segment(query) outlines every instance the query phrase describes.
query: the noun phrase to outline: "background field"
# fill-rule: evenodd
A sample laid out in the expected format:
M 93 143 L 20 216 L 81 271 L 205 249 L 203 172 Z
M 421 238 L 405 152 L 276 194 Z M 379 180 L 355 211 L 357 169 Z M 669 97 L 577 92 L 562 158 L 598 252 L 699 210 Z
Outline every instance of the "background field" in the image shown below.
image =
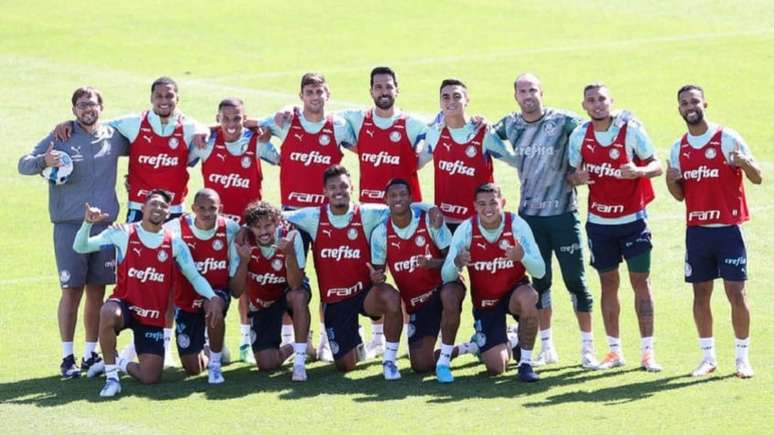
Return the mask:
M 770 212 L 774 204 L 774 189 L 767 176 L 774 165 L 774 131 L 771 126 L 771 76 L 774 59 L 774 9 L 769 1 L 586 1 L 520 2 L 500 1 L 345 1 L 331 2 L 230 2 L 180 1 L 88 2 L 0 1 L 0 132 L 7 157 L 0 169 L 3 204 L 0 217 L 0 421 L 7 432 L 298 432 L 640 432 L 769 432 L 774 364 L 774 310 Z M 399 105 L 414 113 L 431 114 L 438 110 L 437 86 L 444 77 L 458 76 L 468 83 L 472 99 L 470 110 L 494 120 L 515 109 L 511 84 L 517 72 L 533 71 L 543 79 L 546 104 L 580 111 L 581 89 L 589 80 L 607 81 L 619 107 L 632 109 L 645 124 L 661 156 L 685 128 L 676 111 L 675 89 L 693 81 L 704 85 L 710 105 L 708 117 L 742 132 L 764 169 L 764 185 L 747 187 L 754 220 L 745 226 L 750 262 L 754 380 L 740 381 L 733 377 L 733 343 L 728 305 L 721 290 L 716 292 L 714 307 L 720 369 L 715 376 L 697 381 L 686 376 L 700 359 L 691 314 L 691 292 L 683 280 L 683 206 L 670 198 L 661 179 L 655 180 L 658 198 L 649 210 L 655 241 L 653 276 L 657 315 L 657 353 L 665 371 L 651 375 L 636 370 L 639 343 L 629 287 L 622 287 L 622 338 L 630 366 L 610 372 L 583 372 L 578 367 L 578 336 L 567 295 L 560 282 L 555 287 L 555 337 L 562 362 L 541 370 L 542 382 L 526 386 L 514 380 L 514 370 L 496 379 L 485 376 L 474 358 L 467 356 L 454 362 L 456 383 L 440 387 L 433 378 L 413 375 L 402 358 L 403 380 L 385 385 L 378 362 L 343 377 L 325 364 L 312 364 L 307 384 L 291 384 L 287 370 L 269 376 L 237 363 L 226 368 L 226 385 L 208 389 L 205 376 L 185 380 L 179 371 L 168 370 L 161 385 L 145 388 L 127 378 L 121 398 L 106 403 L 97 399 L 102 380 L 59 381 L 60 350 L 55 315 L 58 290 L 46 204 L 46 184 L 39 178 L 18 176 L 15 163 L 58 121 L 69 118 L 71 90 L 86 83 L 101 88 L 106 98 L 104 119 L 147 108 L 150 82 L 161 74 L 177 78 L 181 86 L 181 109 L 201 121 L 212 122 L 218 100 L 231 95 L 243 97 L 252 116 L 263 116 L 296 101 L 299 76 L 310 69 L 325 72 L 332 88 L 332 109 L 368 105 L 368 71 L 380 63 L 396 68 L 400 82 Z M 517 204 L 517 180 L 512 170 L 498 163 L 495 177 L 506 189 L 509 204 Z M 277 170 L 268 167 L 264 188 L 270 200 L 278 201 Z M 594 314 L 598 355 L 607 350 L 598 306 Z M 237 316 L 230 316 L 227 343 L 235 350 L 238 338 Z M 467 302 L 459 340 L 473 331 Z M 431 195 L 431 169 L 421 172 L 426 194 Z M 590 286 L 598 297 L 598 280 L 589 269 Z M 82 352 L 82 328 L 76 334 L 76 353 Z M 344 162 L 354 170 L 357 161 L 349 154 Z M 192 188 L 202 185 L 196 168 Z

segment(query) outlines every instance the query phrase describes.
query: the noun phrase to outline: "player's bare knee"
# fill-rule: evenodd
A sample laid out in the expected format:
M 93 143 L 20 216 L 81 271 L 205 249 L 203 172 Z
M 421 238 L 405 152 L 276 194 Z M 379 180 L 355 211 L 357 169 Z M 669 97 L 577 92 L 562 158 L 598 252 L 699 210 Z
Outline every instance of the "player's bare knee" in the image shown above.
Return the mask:
M 354 357 L 348 357 L 349 355 L 335 360 L 335 366 L 338 371 L 344 373 L 352 371 L 356 368 L 356 361 Z
M 435 366 L 434 361 L 431 360 L 429 361 L 419 358 L 415 358 L 410 360 L 412 370 L 417 373 L 426 373 L 432 371 Z
M 307 293 L 301 290 L 294 289 L 294 290 L 289 291 L 286 297 L 289 305 L 295 313 L 298 310 L 302 310 L 308 305 L 309 301 L 309 297 Z
M 459 311 L 462 301 L 463 296 L 458 287 L 456 286 L 451 286 L 451 287 L 447 285 L 443 287 L 440 294 L 442 303 L 444 310 L 450 310 Z

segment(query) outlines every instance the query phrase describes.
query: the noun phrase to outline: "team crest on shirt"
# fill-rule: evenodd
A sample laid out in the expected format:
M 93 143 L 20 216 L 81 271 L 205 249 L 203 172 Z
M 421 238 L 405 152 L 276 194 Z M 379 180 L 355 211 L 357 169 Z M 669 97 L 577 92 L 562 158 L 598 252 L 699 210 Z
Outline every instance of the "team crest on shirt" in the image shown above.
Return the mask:
M 164 262 L 167 260 L 168 256 L 165 250 L 161 250 L 157 255 L 157 258 L 159 262 Z
M 421 247 L 420 248 L 425 246 L 427 242 L 426 238 L 422 235 L 418 235 L 415 239 L 415 243 L 417 247 Z
M 177 148 L 179 145 L 179 140 L 175 137 L 171 137 L 168 142 L 169 147 L 173 150 L 177 149 Z
M 557 126 L 554 122 L 546 122 L 543 127 L 544 130 L 547 135 L 552 135 L 556 132 Z
M 402 137 L 401 133 L 397 131 L 392 131 L 389 136 L 389 137 L 391 141 L 396 143 L 400 141 Z
M 223 250 L 224 245 L 223 241 L 219 239 L 215 239 L 212 244 L 212 248 L 217 251 L 220 251 L 222 248 Z
M 330 136 L 326 134 L 321 134 L 318 141 L 320 145 L 325 146 L 329 144 L 330 142 Z
M 358 235 L 358 231 L 354 228 L 350 228 L 347 233 L 347 235 L 348 239 L 353 240 L 357 239 Z
M 620 152 L 617 148 L 613 148 L 609 151 L 609 155 L 611 159 L 616 160 L 621 156 Z
M 64 283 L 68 282 L 71 276 L 68 270 L 62 270 L 60 273 L 60 282 Z
M 687 278 L 691 276 L 692 274 L 692 269 L 691 265 L 687 262 L 685 262 L 685 277 Z
M 507 239 L 502 239 L 499 243 L 499 247 L 504 251 L 508 249 L 511 246 Z
M 177 342 L 178 346 L 182 349 L 187 349 L 190 345 L 190 337 L 186 334 L 179 334 L 177 337 Z
M 250 167 L 252 159 L 248 156 L 244 156 L 241 160 L 241 166 L 246 169 Z
M 465 153 L 467 157 L 472 158 L 476 156 L 477 152 L 476 147 L 472 145 L 470 145 L 466 148 Z
M 713 159 L 716 157 L 717 153 L 715 149 L 713 148 L 707 148 L 704 153 L 706 158 L 709 159 Z
M 281 259 L 277 258 L 278 259 L 274 259 L 271 263 L 271 267 L 276 271 L 280 271 L 281 270 L 283 265 L 283 261 Z

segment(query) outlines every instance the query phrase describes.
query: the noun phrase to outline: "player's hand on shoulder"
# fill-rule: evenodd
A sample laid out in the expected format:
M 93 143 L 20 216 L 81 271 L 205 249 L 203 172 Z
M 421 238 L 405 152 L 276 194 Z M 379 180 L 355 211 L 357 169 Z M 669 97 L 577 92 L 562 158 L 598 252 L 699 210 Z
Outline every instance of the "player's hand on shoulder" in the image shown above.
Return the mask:
M 459 268 L 463 268 L 467 266 L 471 261 L 471 255 L 469 249 L 464 248 L 457 254 L 454 260 L 455 265 Z
M 444 217 L 441 211 L 437 206 L 433 206 L 427 212 L 431 227 L 436 229 L 440 229 L 444 223 Z
M 471 122 L 473 126 L 476 131 L 480 130 L 482 128 L 487 128 L 490 124 L 486 117 L 482 115 L 478 114 L 471 116 Z
M 195 147 L 199 149 L 203 149 L 207 147 L 210 134 L 210 129 L 205 129 L 195 132 L 192 138 L 192 142 Z
M 367 268 L 368 267 L 371 280 L 374 285 L 378 285 L 383 284 L 386 280 L 386 276 L 383 268 L 376 268 L 369 263 L 366 263 Z
M 274 122 L 278 127 L 282 127 L 286 125 L 291 122 L 294 116 L 294 109 L 286 108 L 275 113 L 274 118 Z
M 73 121 L 65 121 L 56 125 L 52 131 L 54 138 L 59 141 L 64 141 L 68 140 L 71 136 L 73 128 Z
M 104 213 L 97 207 L 93 207 L 87 202 L 85 205 L 85 210 L 84 221 L 88 223 L 97 223 L 103 221 L 109 217 L 108 213 Z

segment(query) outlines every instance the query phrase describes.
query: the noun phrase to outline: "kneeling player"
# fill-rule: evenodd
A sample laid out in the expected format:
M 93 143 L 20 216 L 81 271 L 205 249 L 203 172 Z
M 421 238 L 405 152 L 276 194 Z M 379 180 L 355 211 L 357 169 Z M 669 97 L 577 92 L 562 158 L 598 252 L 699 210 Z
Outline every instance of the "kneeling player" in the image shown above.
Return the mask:
M 450 243 L 451 233 L 438 216 L 438 222 L 432 222 L 425 212 L 415 213 L 410 207 L 412 193 L 409 183 L 402 179 L 393 179 L 387 184 L 385 198 L 390 211 L 389 220 L 374 229 L 371 239 L 372 262 L 375 266 L 371 274 L 373 285 L 385 285 L 384 264 L 388 265 L 410 318 L 408 327 L 409 345 L 409 355 L 412 368 L 415 372 L 426 372 L 435 367 L 437 379 L 442 383 L 453 382 L 450 366 L 456 334 L 459 327 L 461 306 L 464 295 L 464 288 L 458 285 L 442 286 L 440 269 L 443 263 L 444 253 Z M 433 350 L 440 330 L 442 343 L 439 360 L 435 361 Z
M 142 209 L 143 217 L 141 223 L 128 225 L 126 229 L 110 228 L 93 237 L 89 237 L 90 227 L 108 217 L 97 208 L 92 208 L 87 203 L 84 222 L 76 237 L 72 248 L 79 253 L 95 252 L 105 246 L 114 246 L 117 251 L 117 284 L 113 294 L 103 305 L 100 312 L 100 345 L 103 351 L 107 381 L 100 393 L 101 397 L 111 397 L 121 392 L 117 369 L 129 374 L 144 384 L 151 384 L 159 381 L 163 367 L 164 357 L 164 315 L 170 300 L 174 271 L 173 258 L 185 277 L 193 286 L 194 290 L 209 301 L 205 306 L 205 315 L 213 325 L 222 322 L 223 303 L 221 299 L 216 297 L 210 285 L 198 272 L 185 243 L 162 226 L 169 213 L 170 196 L 166 191 L 154 190 L 147 197 Z M 134 346 L 138 354 L 139 363 L 131 362 L 127 359 L 120 359 L 116 366 L 116 339 L 121 330 L 132 329 L 134 334 Z
M 518 337 L 521 348 L 521 356 L 518 368 L 519 379 L 524 382 L 533 382 L 539 379 L 533 370 L 531 356 L 538 328 L 537 294 L 530 284 L 524 269 L 537 279 L 545 274 L 545 266 L 528 224 L 516 215 L 503 210 L 503 200 L 500 188 L 493 183 L 485 183 L 476 189 L 474 206 L 477 214 L 460 225 L 455 232 L 449 252 L 442 269 L 443 280 L 447 282 L 456 281 L 462 268 L 467 266 L 470 278 L 477 343 L 479 347 L 481 358 L 490 374 L 500 374 L 505 372 L 511 351 L 506 329 L 506 314 L 512 314 L 519 322 Z
M 307 377 L 305 365 L 310 322 L 309 302 L 311 292 L 303 271 L 305 260 L 303 245 L 300 235 L 294 230 L 289 232 L 281 225 L 281 211 L 266 202 L 260 201 L 249 204 L 244 212 L 243 221 L 252 234 L 257 246 L 246 244 L 237 247 L 240 260 L 231 282 L 234 295 L 239 296 L 245 291 L 248 297 L 251 322 L 252 347 L 258 368 L 262 370 L 273 370 L 279 367 L 291 354 L 295 353 L 292 377 L 292 381 L 305 381 Z M 295 337 L 294 345 L 281 345 L 282 316 L 286 312 L 292 317 Z
M 206 188 L 198 191 L 194 198 L 193 215 L 184 215 L 167 223 L 165 227 L 180 237 L 188 245 L 198 271 L 208 281 L 218 297 L 223 300 L 224 318 L 230 302 L 229 286 L 229 260 L 238 262 L 238 256 L 230 248 L 239 227 L 237 223 L 221 215 L 221 202 L 219 194 L 214 190 Z M 208 383 L 219 384 L 225 382 L 220 369 L 224 343 L 225 325 L 224 320 L 205 328 L 204 306 L 210 303 L 197 294 L 189 282 L 178 271 L 174 280 L 175 329 L 177 346 L 181 362 L 187 374 L 198 375 L 204 367 L 208 368 Z M 209 340 L 209 354 L 203 353 L 207 336 Z

